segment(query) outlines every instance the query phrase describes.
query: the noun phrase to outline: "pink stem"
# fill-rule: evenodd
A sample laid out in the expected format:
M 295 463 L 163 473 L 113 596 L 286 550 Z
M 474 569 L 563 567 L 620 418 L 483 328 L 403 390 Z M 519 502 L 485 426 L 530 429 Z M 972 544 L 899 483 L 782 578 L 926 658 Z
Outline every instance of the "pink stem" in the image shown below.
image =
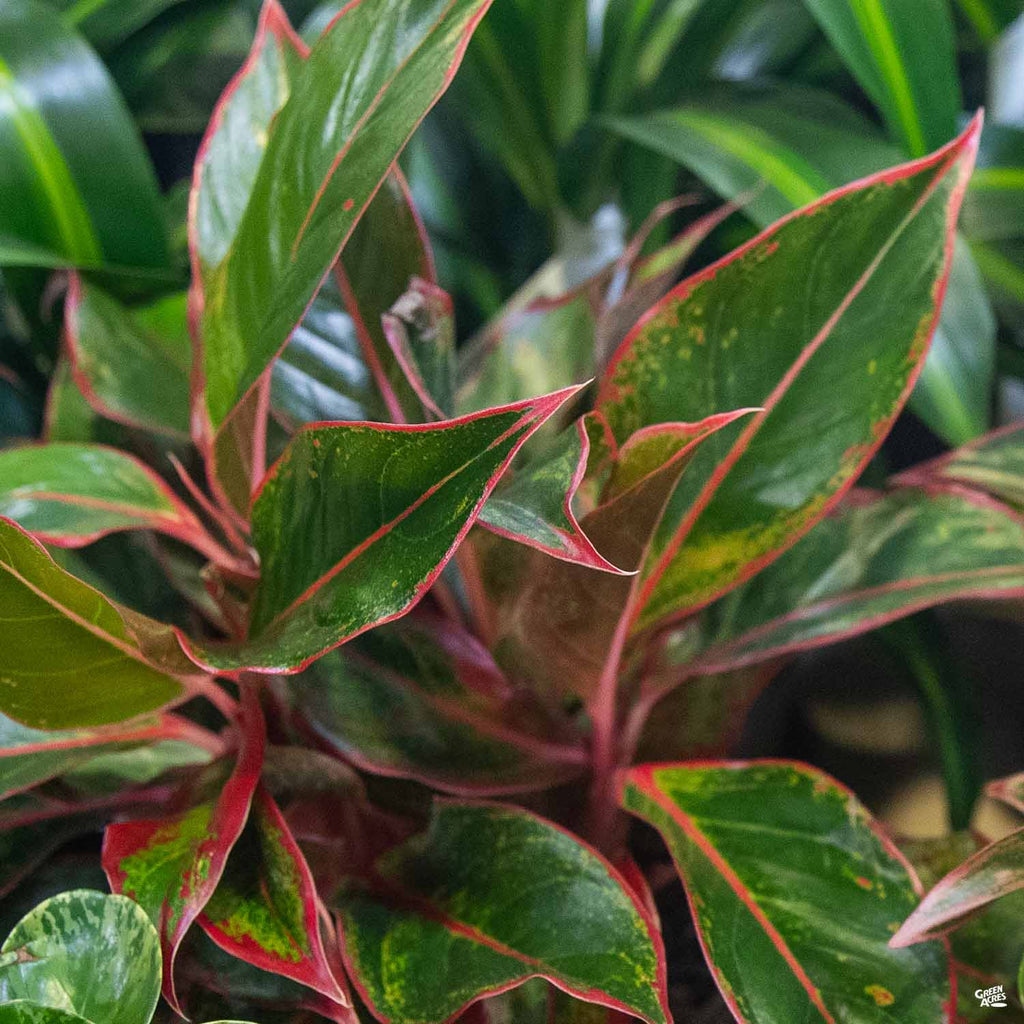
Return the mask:
M 225 516 L 205 495 L 175 455 L 168 453 L 168 458 L 188 492 L 204 512 L 220 527 L 228 541 L 238 554 L 244 556 L 248 555 L 248 547 L 229 517 Z

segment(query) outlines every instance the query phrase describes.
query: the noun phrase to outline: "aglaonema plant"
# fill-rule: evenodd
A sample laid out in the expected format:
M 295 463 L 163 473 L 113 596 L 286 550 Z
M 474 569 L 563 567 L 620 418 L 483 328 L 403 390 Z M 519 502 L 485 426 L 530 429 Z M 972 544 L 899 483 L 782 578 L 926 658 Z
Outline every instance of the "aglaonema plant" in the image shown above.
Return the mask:
M 801 762 L 725 760 L 736 719 L 787 654 L 849 636 L 942 601 L 1024 595 L 1019 437 L 1003 434 L 874 491 L 851 490 L 902 408 L 923 364 L 943 301 L 959 207 L 973 166 L 981 117 L 937 152 L 834 191 L 673 287 L 681 265 L 729 209 L 704 217 L 664 248 L 640 260 L 641 241 L 584 274 L 553 260 L 472 343 L 457 349 L 451 308 L 396 158 L 451 78 L 488 0 L 350 3 L 308 51 L 273 0 L 267 0 L 250 56 L 219 102 L 195 163 L 189 220 L 190 290 L 128 305 L 96 274 L 70 274 L 63 359 L 50 392 L 46 441 L 0 451 L 0 891 L 13 894 L 66 840 L 103 828 L 102 867 L 113 895 L 77 888 L 40 905 L 14 926 L 0 953 L 0 1021 L 146 1022 L 155 1014 L 391 1022 L 671 1020 L 666 955 L 652 889 L 665 864 L 634 858 L 629 822 L 653 825 L 683 881 L 707 963 L 734 1018 L 754 1024 L 954 1020 L 957 981 L 948 946 L 912 924 L 926 912 L 916 871 L 848 788 Z M 156 563 L 195 610 L 186 623 L 164 624 L 103 593 L 74 550 L 124 531 L 147 531 Z M 726 722 L 702 731 L 685 709 L 710 681 Z

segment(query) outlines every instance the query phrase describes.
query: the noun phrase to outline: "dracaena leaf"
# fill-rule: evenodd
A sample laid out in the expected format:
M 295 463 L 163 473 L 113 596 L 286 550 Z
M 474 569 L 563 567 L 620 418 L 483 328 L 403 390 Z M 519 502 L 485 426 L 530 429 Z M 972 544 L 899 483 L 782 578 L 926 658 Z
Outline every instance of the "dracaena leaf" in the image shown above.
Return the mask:
M 1024 235 L 1024 135 L 1024 129 L 1003 124 L 989 124 L 984 129 L 979 150 L 977 167 L 965 200 L 963 218 L 964 230 L 970 239 L 989 240 L 1006 239 Z
M 615 675 L 621 657 L 624 629 L 633 607 L 639 579 L 634 573 L 640 566 L 671 494 L 701 445 L 747 411 L 718 415 L 696 424 L 663 424 L 639 432 L 618 450 L 598 506 L 583 518 L 580 529 L 607 561 L 630 574 L 595 573 L 590 567 L 555 560 L 536 552 L 498 584 L 512 587 L 507 601 L 504 640 L 529 676 L 549 690 L 590 700 L 596 697 L 601 679 Z
M 309 868 L 280 811 L 262 783 L 255 790 L 249 820 L 226 863 L 224 873 L 198 921 L 209 937 L 227 952 L 259 968 L 298 981 L 344 1006 L 350 1006 L 350 998 L 329 967 L 320 932 L 320 905 Z
M 167 267 L 167 244 L 157 182 L 136 129 L 107 72 L 92 50 L 46 4 L 20 0 L 5 4 L 0 17 L 0 86 L 4 99 L 0 125 L 0 149 L 4 154 L 0 184 L 0 217 L 5 228 L 0 236 L 0 262 L 7 265 Z M 53 81 L 73 80 L 77 86 L 71 90 L 51 88 Z M 117 167 L 118 189 L 111 189 L 110 167 Z
M 707 959 L 719 987 L 737 1020 L 749 1024 L 777 1024 L 804 1019 L 911 1022 L 949 1020 L 951 1015 L 949 969 L 945 951 L 937 942 L 908 951 L 891 950 L 887 944 L 902 915 L 918 901 L 911 869 L 852 794 L 822 772 L 797 763 L 767 761 L 716 764 L 705 762 L 637 766 L 621 775 L 621 805 L 657 828 L 666 842 L 685 885 Z
M 487 8 L 488 0 L 433 1 L 416 5 L 414 18 L 408 0 L 362 0 L 347 7 L 314 46 L 308 59 L 297 72 L 288 98 L 268 130 L 266 148 L 230 248 L 207 276 L 205 292 L 217 301 L 206 301 L 198 324 L 202 333 L 204 388 L 200 411 L 206 435 L 217 431 L 236 405 L 255 385 L 284 344 L 416 125 L 449 84 L 473 30 Z
M 244 827 L 261 770 L 264 746 L 264 725 L 256 694 L 245 686 L 240 724 L 240 747 L 233 767 L 224 761 L 212 766 L 200 781 L 198 793 L 189 809 L 167 817 L 113 824 L 106 829 L 101 862 L 112 890 L 131 897 L 143 908 L 159 932 L 162 955 L 164 996 L 174 1009 L 180 1012 L 174 981 L 174 963 L 180 943 L 217 888 L 230 853 Z
M 805 0 L 806 5 L 856 78 L 879 109 L 889 129 L 913 157 L 945 143 L 953 136 L 961 107 L 952 21 L 948 3 L 925 2 L 910 9 L 896 0 L 877 0 L 868 7 L 854 0 Z
M 877 495 L 859 494 L 828 517 L 772 565 L 666 637 L 662 670 L 673 683 L 694 672 L 715 672 L 763 661 L 789 652 L 836 641 L 941 602 L 962 598 L 1010 598 L 1024 595 L 1024 523 L 1007 508 L 973 492 L 930 490 L 907 487 Z
M 374 631 L 318 661 L 295 680 L 299 710 L 317 736 L 345 758 L 374 773 L 412 778 L 449 792 L 467 795 L 494 795 L 546 787 L 580 774 L 586 758 L 578 738 L 547 716 L 508 681 L 484 646 L 467 632 L 436 616 L 416 613 Z
M 853 482 L 901 409 L 927 351 L 949 269 L 955 220 L 973 161 L 980 123 L 976 118 L 964 135 L 934 155 L 849 186 L 786 218 L 716 264 L 683 282 L 641 321 L 620 348 L 603 378 L 597 402 L 620 443 L 638 429 L 669 419 L 685 418 L 707 404 L 704 389 L 684 387 L 694 376 L 714 380 L 717 402 L 762 407 L 724 452 L 721 443 L 707 447 L 672 500 L 644 567 L 635 623 L 642 627 L 698 609 L 765 566 L 810 529 Z M 829 268 L 813 259 L 827 251 Z M 749 358 L 753 347 L 766 358 Z M 844 382 L 837 402 L 835 381 Z M 809 278 L 808 265 L 821 269 Z
M 0 712 L 30 727 L 45 729 L 76 729 L 124 721 L 183 699 L 191 671 L 174 659 L 168 661 L 162 648 L 170 634 L 168 628 L 115 605 L 96 590 L 60 569 L 42 546 L 8 519 L 0 519 L 0 596 L 5 612 L 5 626 L 0 636 Z
M 0 716 L 0 799 L 79 767 L 101 754 L 132 749 L 136 746 L 171 739 L 198 743 L 207 741 L 204 732 L 186 720 L 168 714 L 118 728 L 45 731 L 29 728 L 4 716 Z
M 224 670 L 297 671 L 328 650 L 367 629 L 402 615 L 421 598 L 454 552 L 518 448 L 579 388 L 575 387 L 543 397 L 432 425 L 314 424 L 297 434 L 280 460 L 267 475 L 253 506 L 253 540 L 261 559 L 261 577 L 252 608 L 249 640 L 237 645 L 203 645 L 183 640 L 192 659 Z
M 448 1020 L 477 999 L 541 975 L 582 999 L 627 1011 L 650 1023 L 667 1021 L 664 956 L 657 930 L 643 906 L 610 864 L 567 832 L 524 811 L 506 806 L 437 800 L 428 831 L 381 857 L 376 866 L 376 884 L 366 887 L 354 880 L 338 897 L 343 930 L 343 952 L 350 975 L 377 1017 L 395 1024 Z
M 187 438 L 189 426 L 189 378 L 191 357 L 184 292 L 171 295 L 142 306 L 128 307 L 96 285 L 72 274 L 65 309 L 66 338 L 75 382 L 91 406 L 100 414 L 130 426 L 138 426 L 177 438 Z
M 917 466 L 901 475 L 898 479 L 905 483 L 925 485 L 944 482 L 959 484 L 988 493 L 1020 511 L 1024 511 L 1024 423 L 1014 423 L 984 436 L 932 462 Z
M 139 529 L 156 530 L 187 542 L 205 534 L 200 522 L 153 471 L 130 455 L 116 449 L 94 444 L 53 443 L 12 448 L 0 452 L 0 514 L 15 521 L 41 541 L 63 547 L 80 547 L 118 530 Z
M 581 419 L 564 431 L 545 454 L 519 472 L 509 487 L 492 496 L 481 511 L 479 523 L 498 535 L 525 544 L 557 559 L 620 575 L 626 573 L 603 557 L 582 529 L 572 508 L 572 502 L 588 468 L 590 442 L 585 422 Z
M 160 956 L 158 936 L 144 911 L 130 899 L 83 889 L 62 893 L 38 905 L 15 926 L 0 949 L 0 957 L 11 956 L 0 969 L 0 1002 L 25 999 L 105 1024 L 137 1024 L 150 1021 L 160 993 Z
M 920 904 L 902 924 L 890 943 L 896 948 L 907 947 L 946 933 L 999 898 L 1024 888 L 1024 830 L 1018 830 L 978 851 L 939 881 L 927 894 Z

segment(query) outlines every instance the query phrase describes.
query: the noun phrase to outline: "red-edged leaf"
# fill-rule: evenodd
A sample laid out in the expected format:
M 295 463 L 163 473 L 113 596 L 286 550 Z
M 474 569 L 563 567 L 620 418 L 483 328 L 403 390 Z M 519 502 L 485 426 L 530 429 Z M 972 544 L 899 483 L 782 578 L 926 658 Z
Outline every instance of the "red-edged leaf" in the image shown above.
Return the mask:
M 550 787 L 582 773 L 587 758 L 578 736 L 531 697 L 512 686 L 484 646 L 472 634 L 433 614 L 415 612 L 399 621 L 377 629 L 321 659 L 293 681 L 301 715 L 320 740 L 359 767 L 376 774 L 412 778 L 445 791 L 461 795 L 499 795 Z
M 891 941 L 893 947 L 900 948 L 942 935 L 958 926 L 971 916 L 999 898 L 1024 888 L 1024 828 L 980 850 L 947 875 L 931 889 L 914 912 L 906 919 Z
M 1024 512 L 1024 422 L 1016 422 L 994 431 L 935 460 L 912 468 L 899 476 L 897 481 L 912 484 L 927 485 L 943 482 L 959 484 L 985 492 Z
M 923 1024 L 951 1020 L 955 1006 L 946 951 L 938 942 L 898 951 L 886 945 L 903 913 L 917 902 L 919 886 L 912 869 L 851 792 L 820 771 L 794 762 L 755 761 L 751 762 L 699 762 L 636 766 L 620 775 L 621 806 L 658 829 L 667 844 L 684 884 L 709 967 L 736 1020 L 745 1024 L 785 1024 L 803 1020 Z
M 399 1024 L 452 1020 L 474 1001 L 540 976 L 581 999 L 625 1011 L 649 1022 L 668 1022 L 665 962 L 660 937 L 643 904 L 612 865 L 570 833 L 521 809 L 501 805 L 437 800 L 428 831 L 384 855 L 376 864 L 376 877 L 367 884 L 354 879 L 339 893 L 338 904 L 343 924 L 343 953 L 351 979 L 378 1020 Z
M 176 645 L 170 649 L 166 642 L 174 637 L 169 628 L 117 605 L 58 566 L 42 545 L 10 520 L 0 517 L 0 603 L 4 611 L 4 625 L 0 632 L 0 712 L 30 727 L 42 729 L 69 729 L 99 726 L 126 721 L 186 699 L 189 690 L 198 691 L 206 681 L 182 656 Z
M 203 309 L 196 307 L 203 347 L 201 396 L 196 409 L 196 432 L 211 439 L 280 352 L 414 129 L 447 87 L 490 0 L 421 0 L 412 19 L 407 0 L 358 0 L 347 5 L 315 43 L 309 57 L 296 72 L 290 95 L 267 130 L 266 145 L 233 240 L 206 279 Z
M 221 949 L 259 968 L 292 979 L 347 1007 L 352 1001 L 329 967 L 320 932 L 321 908 L 309 868 L 280 811 L 264 785 L 257 785 L 247 826 L 234 847 L 216 889 L 199 919 L 200 926 Z
M 939 603 L 964 598 L 1008 599 L 1024 595 L 1024 522 L 1012 510 L 976 492 L 950 488 L 926 490 L 906 487 L 882 494 L 856 493 L 767 569 L 664 637 L 658 672 L 663 684 L 675 684 L 693 674 L 724 671 L 842 639 Z
M 269 380 L 265 379 L 246 400 L 238 405 L 226 426 L 214 436 L 203 430 L 202 363 L 204 355 L 201 320 L 217 266 L 224 260 L 234 242 L 254 188 L 272 122 L 289 97 L 307 50 L 295 33 L 277 0 L 265 0 L 250 53 L 217 102 L 196 158 L 189 204 L 188 231 L 192 281 L 189 297 L 189 317 L 193 346 L 193 433 L 207 461 L 211 484 L 241 515 L 247 512 L 251 493 L 264 470 L 264 451 Z
M 443 420 L 452 414 L 454 404 L 455 368 L 455 332 L 453 303 L 449 295 L 433 283 L 414 276 L 406 290 L 382 317 L 382 328 L 392 355 L 418 399 L 426 418 Z
M 241 644 L 201 644 L 181 637 L 184 648 L 197 663 L 217 666 L 222 671 L 296 672 L 330 649 L 372 627 L 400 617 L 422 598 L 453 554 L 516 452 L 557 409 L 580 390 L 575 386 L 553 394 L 438 424 L 389 426 L 369 423 L 315 424 L 301 430 L 266 477 L 253 506 L 253 539 L 261 561 L 261 578 L 253 602 L 248 640 Z
M 185 719 L 171 715 L 162 715 L 150 720 L 113 728 L 68 730 L 55 732 L 29 728 L 0 715 L 0 800 L 78 767 L 100 754 L 131 749 L 141 745 L 176 739 L 218 753 L 222 747 L 216 737 Z
M 718 443 L 707 447 L 672 500 L 646 562 L 633 626 L 645 627 L 696 610 L 763 568 L 810 529 L 848 489 L 883 439 L 918 376 L 937 319 L 948 276 L 957 213 L 972 168 L 981 120 L 977 117 L 962 136 L 931 156 L 847 186 L 788 216 L 733 253 L 683 282 L 645 316 L 623 343 L 604 376 L 597 400 L 620 444 L 636 431 L 662 421 L 702 417 L 715 407 L 762 406 L 726 448 Z
M 986 784 L 985 791 L 987 795 L 1004 803 L 1018 811 L 1024 814 L 1024 773 L 1016 773 L 1016 774 L 992 781 Z
M 163 953 L 163 994 L 174 1009 L 180 1013 L 174 986 L 174 961 L 182 939 L 214 893 L 230 853 L 248 818 L 251 799 L 260 775 L 265 740 L 263 718 L 255 691 L 245 686 L 240 723 L 240 748 L 234 765 L 225 781 L 228 766 L 223 763 L 213 766 L 203 779 L 201 793 L 186 811 L 164 818 L 108 825 L 103 843 L 102 864 L 112 890 L 134 898 L 147 912 L 160 934 Z
M 639 577 L 597 573 L 588 568 L 538 555 L 524 562 L 512 580 L 513 592 L 506 607 L 505 643 L 511 645 L 522 668 L 545 689 L 594 701 L 601 690 L 606 701 L 613 694 L 625 643 L 625 630 L 638 587 Z M 632 574 L 641 564 L 671 494 L 696 451 L 713 435 L 750 410 L 714 416 L 698 424 L 665 424 L 639 432 L 620 448 L 603 489 L 601 505 L 582 519 L 581 530 L 606 560 Z M 497 580 L 499 586 L 508 586 L 508 580 Z
M 215 556 L 220 552 L 197 518 L 157 475 L 137 459 L 117 449 L 95 444 L 53 443 L 10 448 L 0 452 L 0 514 L 14 520 L 40 540 L 61 547 L 81 547 L 117 530 L 146 529 L 159 531 Z
M 588 471 L 590 440 L 585 421 L 580 419 L 561 434 L 544 456 L 520 471 L 509 486 L 491 497 L 480 512 L 479 523 L 499 536 L 524 544 L 557 559 L 620 575 L 629 574 L 604 558 L 581 528 L 572 507 L 575 496 Z

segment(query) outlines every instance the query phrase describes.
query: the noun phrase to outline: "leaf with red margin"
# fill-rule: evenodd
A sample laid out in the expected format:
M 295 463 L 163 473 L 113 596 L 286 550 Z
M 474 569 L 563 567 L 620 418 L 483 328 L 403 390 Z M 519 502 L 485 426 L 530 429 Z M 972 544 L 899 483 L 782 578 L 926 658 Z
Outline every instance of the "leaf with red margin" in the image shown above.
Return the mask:
M 266 379 L 235 409 L 228 423 L 213 438 L 201 430 L 203 340 L 200 323 L 214 279 L 215 271 L 233 245 L 256 182 L 271 123 L 288 98 L 308 50 L 295 33 L 277 0 L 265 0 L 249 55 L 218 100 L 196 157 L 189 200 L 188 231 L 192 283 L 188 298 L 188 317 L 193 349 L 192 398 L 194 420 L 191 429 L 207 463 L 211 485 L 242 515 L 247 512 L 252 491 L 264 471 L 266 418 L 270 383 Z
M 943 482 L 963 485 L 989 494 L 1007 503 L 1020 512 L 1024 512 L 1024 422 L 1016 422 L 994 431 L 947 454 L 927 463 L 913 467 L 896 478 L 897 482 L 924 486 Z
M 114 728 L 47 731 L 31 729 L 0 714 L 0 800 L 83 765 L 98 755 L 133 749 L 141 745 L 173 740 L 220 753 L 220 745 L 214 736 L 186 719 L 171 715 L 164 715 Z
M 494 796 L 546 788 L 582 774 L 588 761 L 580 740 L 565 721 L 559 721 L 528 694 L 513 687 L 483 645 L 471 634 L 437 615 L 417 612 L 373 631 L 322 658 L 292 682 L 299 711 L 317 738 L 348 760 L 370 773 L 414 779 L 456 795 Z
M 581 530 L 606 560 L 631 574 L 594 573 L 591 569 L 533 553 L 520 565 L 505 605 L 504 644 L 526 674 L 545 691 L 595 700 L 602 678 L 618 674 L 626 626 L 640 579 L 631 573 L 640 566 L 671 494 L 701 445 L 750 410 L 742 410 L 713 417 L 698 424 L 661 424 L 637 433 L 619 449 L 599 506 L 582 519 Z
M 348 994 L 330 970 L 320 932 L 320 904 L 309 868 L 277 805 L 263 784 L 256 786 L 248 822 L 232 851 L 222 876 L 199 919 L 200 926 L 221 949 L 261 969 L 290 978 L 345 1006 L 352 1005 Z
M 560 560 L 620 575 L 628 575 L 628 571 L 620 569 L 603 557 L 581 528 L 572 507 L 572 502 L 588 470 L 590 442 L 585 421 L 581 419 L 561 433 L 544 456 L 520 471 L 509 486 L 491 497 L 481 511 L 478 523 L 498 535 L 519 542 Z
M 146 529 L 159 531 L 186 543 L 203 544 L 208 538 L 198 519 L 154 472 L 130 454 L 103 445 L 58 442 L 47 444 L 32 444 L 0 450 L 0 515 L 10 518 L 43 542 L 62 547 L 80 547 L 118 530 Z
M 144 908 L 160 934 L 163 957 L 163 994 L 174 1010 L 180 1012 L 174 985 L 174 960 L 183 937 L 207 904 L 219 883 L 229 855 L 245 825 L 262 766 L 265 739 L 263 717 L 255 691 L 246 685 L 242 690 L 242 710 L 239 722 L 240 744 L 236 762 L 225 781 L 228 766 L 222 761 L 204 774 L 197 800 L 186 810 L 170 817 L 113 824 L 106 829 L 101 862 L 113 892 L 130 896 Z
M 378 1020 L 401 1024 L 450 1020 L 475 1001 L 540 976 L 581 999 L 616 1008 L 657 1024 L 669 1021 L 664 954 L 659 933 L 641 902 L 612 865 L 570 833 L 526 811 L 504 805 L 437 800 L 428 830 L 384 855 L 376 864 L 376 879 L 367 885 L 353 879 L 336 898 L 343 926 L 343 955 L 352 981 Z
M 450 83 L 472 34 L 489 5 L 489 0 L 421 0 L 411 18 L 408 0 L 358 0 L 347 5 L 317 41 L 296 76 L 289 97 L 268 129 L 266 147 L 234 240 L 207 279 L 207 301 L 197 313 L 203 343 L 202 388 L 196 411 L 196 434 L 210 438 L 262 376 L 284 345 L 412 132 Z
M 724 671 L 849 637 L 942 602 L 966 598 L 1007 599 L 1024 596 L 1024 521 L 1010 509 L 979 493 L 955 488 L 924 490 L 907 487 L 884 493 L 857 492 L 769 567 L 663 638 L 657 673 L 671 686 L 694 674 Z
M 581 389 L 577 387 L 454 420 L 428 425 L 386 425 L 369 423 L 313 424 L 300 431 L 264 480 L 253 506 L 253 542 L 260 556 L 261 576 L 253 601 L 248 640 L 235 644 L 205 644 L 180 637 L 184 649 L 197 664 L 214 665 L 221 671 L 297 672 L 330 649 L 370 628 L 400 617 L 422 598 L 459 545 L 517 450 L 558 408 Z
M 948 276 L 957 213 L 973 164 L 981 122 L 979 114 L 961 137 L 933 155 L 850 185 L 785 218 L 730 255 L 683 282 L 647 314 L 625 340 L 604 375 L 597 401 L 620 443 L 637 430 L 662 421 L 705 416 L 709 405 L 764 407 L 730 444 L 709 444 L 673 498 L 646 563 L 634 624 L 641 629 L 697 610 L 763 568 L 811 528 L 848 489 L 882 441 L 917 378 L 935 325 Z
M 633 767 L 620 775 L 621 806 L 655 827 L 665 840 L 683 881 L 709 966 L 735 1018 L 745 1024 L 781 1024 L 809 1020 L 910 1024 L 951 1020 L 955 1002 L 946 951 L 937 942 L 906 951 L 886 946 L 901 914 L 916 904 L 919 886 L 911 868 L 852 793 L 822 772 L 796 762 L 754 761 L 750 762 L 694 762 Z
M 1024 814 L 1024 772 L 987 782 L 985 789 L 987 795 L 1007 805 Z
M 455 382 L 455 340 L 454 307 L 450 296 L 435 284 L 414 276 L 407 289 L 382 317 L 382 328 L 392 355 L 417 397 L 422 408 L 416 417 L 442 420 L 453 414 Z
M 892 938 L 891 945 L 895 948 L 907 947 L 949 932 L 999 898 L 1024 888 L 1024 829 L 1012 833 L 980 850 L 940 880 L 929 892 Z
M 187 698 L 189 685 L 198 687 L 202 677 L 165 646 L 173 636 L 169 628 L 114 604 L 101 593 L 59 568 L 41 544 L 10 520 L 0 517 L 0 604 L 4 611 L 4 625 L 0 635 L 0 712 L 27 726 L 48 730 L 92 727 L 126 721 Z
M 65 337 L 75 383 L 90 406 L 99 414 L 130 427 L 139 427 L 179 439 L 188 439 L 191 354 L 185 293 L 172 294 L 140 306 L 127 306 L 95 284 L 71 273 L 65 307 Z

